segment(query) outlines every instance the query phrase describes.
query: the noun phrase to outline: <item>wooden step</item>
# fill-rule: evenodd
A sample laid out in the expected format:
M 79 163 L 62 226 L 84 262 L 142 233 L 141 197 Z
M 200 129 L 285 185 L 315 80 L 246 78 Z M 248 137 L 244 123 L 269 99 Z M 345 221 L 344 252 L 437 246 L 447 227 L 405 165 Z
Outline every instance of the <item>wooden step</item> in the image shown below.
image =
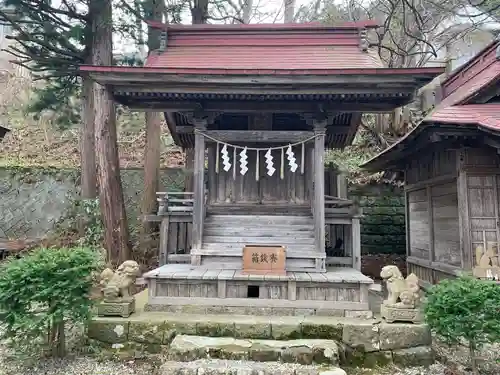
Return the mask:
M 204 236 L 245 237 L 264 237 L 277 238 L 275 237 L 286 238 L 290 237 L 299 238 L 314 238 L 314 233 L 312 229 L 294 230 L 296 229 L 285 228 L 275 229 L 275 227 L 267 228 L 246 228 L 240 227 L 236 228 L 214 227 L 208 227 L 204 226 Z
M 251 216 L 253 215 L 212 215 L 206 217 L 205 222 L 209 223 L 225 225 L 253 225 L 251 224 L 260 225 L 312 225 L 313 221 L 312 217 L 300 216 L 281 216 L 259 215 Z
M 241 243 L 212 243 L 204 242 L 200 254 L 203 254 L 205 250 L 208 253 L 219 253 L 224 252 L 224 256 L 242 256 L 243 248 L 245 244 Z M 308 244 L 292 244 L 270 243 L 265 244 L 272 245 L 283 245 L 287 252 L 287 257 L 291 256 L 295 253 L 301 254 L 308 253 L 313 254 L 315 250 L 315 246 Z
M 244 237 L 232 236 L 203 236 L 203 243 L 222 243 L 243 244 L 241 245 L 250 244 L 277 244 L 308 245 L 314 245 L 314 237 L 308 237 L 292 236 L 288 237 L 280 236 L 273 237 L 265 236 L 267 237 L 248 236 Z

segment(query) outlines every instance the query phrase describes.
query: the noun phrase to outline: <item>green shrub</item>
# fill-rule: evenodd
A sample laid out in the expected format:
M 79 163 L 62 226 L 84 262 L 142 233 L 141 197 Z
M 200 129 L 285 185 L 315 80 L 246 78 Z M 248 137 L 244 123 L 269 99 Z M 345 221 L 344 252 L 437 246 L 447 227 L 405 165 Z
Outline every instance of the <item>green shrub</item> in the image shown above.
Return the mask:
M 434 286 L 429 290 L 426 303 L 424 308 L 425 318 L 430 327 L 439 338 L 450 345 L 459 345 L 465 342 L 469 347 L 470 357 L 474 374 L 478 374 L 475 352 L 485 344 L 497 342 L 500 340 L 500 286 L 494 282 L 475 279 L 470 277 L 463 276 L 456 279 L 445 280 Z
M 64 329 L 65 325 L 84 322 L 89 317 L 91 310 L 90 292 L 92 287 L 92 276 L 98 265 L 96 253 L 88 248 L 61 249 L 44 248 L 38 249 L 19 259 L 10 259 L 0 266 L 0 320 L 2 327 L 2 337 L 20 354 L 24 353 L 29 354 L 39 349 L 49 349 L 51 354 L 55 356 L 63 356 L 65 351 Z

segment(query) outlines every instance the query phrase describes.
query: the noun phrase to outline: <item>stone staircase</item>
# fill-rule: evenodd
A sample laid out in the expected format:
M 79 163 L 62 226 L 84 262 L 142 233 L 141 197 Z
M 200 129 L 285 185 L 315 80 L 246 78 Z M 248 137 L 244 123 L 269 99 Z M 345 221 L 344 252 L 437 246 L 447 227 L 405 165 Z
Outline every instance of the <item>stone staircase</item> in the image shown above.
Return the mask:
M 159 369 L 160 375 L 346 375 L 340 368 L 351 374 L 351 367 L 375 367 L 393 364 L 401 367 L 430 365 L 434 360 L 431 344 L 431 336 L 427 326 L 420 324 L 387 324 L 378 319 L 353 319 L 312 316 L 293 317 L 289 316 L 262 317 L 245 315 L 169 314 L 154 312 L 140 312 L 127 319 L 119 318 L 95 318 L 89 323 L 88 335 L 99 347 L 126 358 L 127 353 L 134 355 L 139 350 L 148 353 L 162 353 L 166 360 Z

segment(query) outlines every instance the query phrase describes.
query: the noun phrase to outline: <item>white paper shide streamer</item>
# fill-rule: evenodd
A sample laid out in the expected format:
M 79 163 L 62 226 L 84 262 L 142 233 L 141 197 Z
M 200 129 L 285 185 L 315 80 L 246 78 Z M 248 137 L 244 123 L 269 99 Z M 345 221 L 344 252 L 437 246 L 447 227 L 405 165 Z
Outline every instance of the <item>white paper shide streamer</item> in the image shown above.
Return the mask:
M 294 174 L 298 167 L 298 165 L 296 162 L 296 159 L 293 151 L 291 145 L 289 145 L 286 152 L 287 156 L 288 163 L 290 168 L 290 171 Z
M 276 170 L 273 165 L 273 158 L 271 154 L 271 149 L 269 149 L 266 153 L 265 155 L 267 172 L 268 175 L 271 176 L 275 173 Z
M 228 153 L 227 146 L 225 143 L 221 151 L 223 164 L 223 170 L 227 172 L 230 170 L 232 165 L 231 166 L 230 159 Z
M 247 164 L 248 166 L 247 158 L 248 160 L 247 153 L 247 148 L 244 148 L 240 153 L 240 173 L 241 175 L 245 175 L 247 173 L 248 169 Z

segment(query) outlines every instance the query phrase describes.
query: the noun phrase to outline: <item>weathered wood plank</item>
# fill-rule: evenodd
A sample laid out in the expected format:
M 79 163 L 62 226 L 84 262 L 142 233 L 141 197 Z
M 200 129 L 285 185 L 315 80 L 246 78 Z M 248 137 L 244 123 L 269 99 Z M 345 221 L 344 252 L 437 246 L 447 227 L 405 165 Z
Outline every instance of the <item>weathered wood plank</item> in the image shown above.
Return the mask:
M 314 143 L 314 199 L 313 203 L 314 207 L 313 211 L 315 220 L 316 240 L 316 252 L 324 252 L 325 246 L 325 213 L 324 198 L 325 194 L 324 191 L 325 187 L 324 180 L 324 150 L 325 152 L 324 144 L 326 120 L 319 121 L 315 120 L 314 125 L 314 129 L 316 137 Z
M 204 212 L 205 196 L 204 171 L 205 167 L 205 137 L 200 133 L 195 133 L 195 146 L 194 169 L 193 181 L 194 187 L 194 198 L 193 217 L 192 244 L 193 248 L 201 248 L 202 243 Z M 195 126 L 202 132 L 206 127 L 207 119 L 202 120 L 196 120 Z
M 313 136 L 313 132 L 309 131 L 283 131 L 261 130 L 262 131 L 250 130 L 241 131 L 235 130 L 205 130 L 203 133 L 210 137 L 222 142 L 227 142 L 231 143 L 240 142 L 243 140 L 246 142 L 266 142 L 264 143 L 282 142 L 293 143 L 302 141 Z M 207 138 L 207 142 L 211 142 L 211 140 Z

